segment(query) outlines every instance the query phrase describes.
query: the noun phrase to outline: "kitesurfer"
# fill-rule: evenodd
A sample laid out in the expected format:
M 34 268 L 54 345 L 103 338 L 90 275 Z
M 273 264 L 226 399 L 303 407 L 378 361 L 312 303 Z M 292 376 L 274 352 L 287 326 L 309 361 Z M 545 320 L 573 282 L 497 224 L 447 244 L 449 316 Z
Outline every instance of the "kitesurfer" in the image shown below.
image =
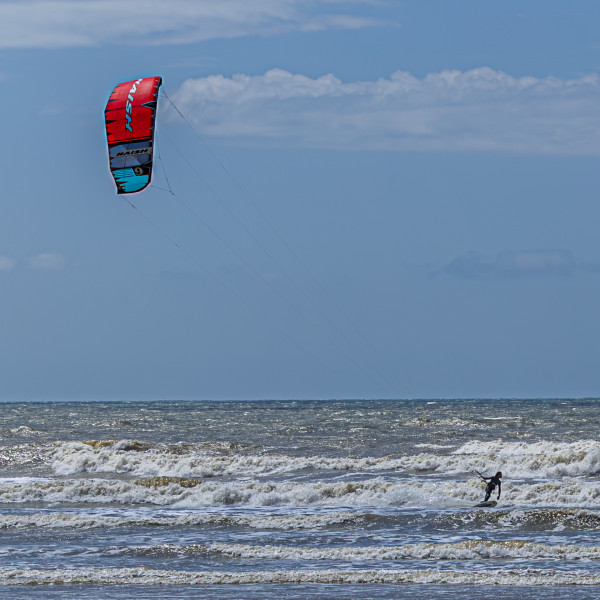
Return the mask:
M 498 495 L 497 499 L 500 500 L 501 490 L 501 484 L 502 472 L 498 471 L 493 477 L 485 477 L 480 475 L 483 481 L 488 482 L 485 491 L 485 497 L 484 502 L 487 502 L 495 488 L 498 487 Z

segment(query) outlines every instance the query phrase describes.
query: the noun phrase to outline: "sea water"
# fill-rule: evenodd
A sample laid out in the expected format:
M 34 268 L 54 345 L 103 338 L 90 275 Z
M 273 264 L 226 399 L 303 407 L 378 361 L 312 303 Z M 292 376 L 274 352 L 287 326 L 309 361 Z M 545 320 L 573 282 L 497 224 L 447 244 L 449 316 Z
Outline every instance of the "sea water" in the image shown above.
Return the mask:
M 598 400 L 568 400 L 171 402 L 3 403 L 0 412 L 0 598 L 358 598 L 516 598 L 589 599 L 600 597 L 600 417 Z M 503 471 L 502 496 L 496 508 L 473 508 L 483 498 L 485 485 L 475 471 L 488 476 Z

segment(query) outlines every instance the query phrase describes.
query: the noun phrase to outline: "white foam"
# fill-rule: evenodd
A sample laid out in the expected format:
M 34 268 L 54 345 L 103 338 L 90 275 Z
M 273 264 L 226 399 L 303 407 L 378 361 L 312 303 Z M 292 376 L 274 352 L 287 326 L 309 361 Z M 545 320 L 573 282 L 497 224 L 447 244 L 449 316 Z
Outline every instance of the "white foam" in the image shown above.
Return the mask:
M 429 473 L 459 474 L 483 469 L 502 470 L 507 478 L 549 478 L 591 476 L 600 473 L 600 441 L 585 440 L 569 443 L 539 442 L 535 443 L 490 441 L 472 441 L 449 453 L 445 453 L 451 446 L 423 444 L 414 447 L 442 452 L 427 452 L 403 456 L 363 457 L 289 456 L 242 448 L 239 452 L 235 445 L 226 451 L 212 444 L 192 444 L 168 446 L 155 446 L 124 440 L 112 442 L 93 443 L 71 442 L 57 443 L 53 449 L 51 465 L 55 474 L 67 476 L 82 473 L 111 473 L 130 474 L 143 477 L 160 476 L 196 477 L 277 475 L 308 470 L 329 471 Z
M 341 570 L 337 569 L 256 571 L 246 572 L 157 570 L 140 567 L 135 568 L 19 569 L 0 569 L 0 585 L 60 585 L 77 584 L 100 585 L 212 585 L 269 584 L 344 584 L 348 585 L 371 584 L 490 585 L 553 586 L 600 586 L 600 575 L 581 570 L 567 572 L 550 569 L 505 569 L 474 571 L 427 569 L 420 570 L 376 569 Z
M 416 515 L 412 513 L 396 512 L 392 515 L 385 513 L 337 511 L 308 514 L 262 514 L 258 512 L 251 514 L 216 514 L 212 512 L 184 511 L 159 513 L 155 510 L 148 511 L 136 508 L 126 510 L 120 509 L 116 515 L 113 508 L 104 511 L 96 508 L 64 512 L 57 511 L 19 514 L 0 514 L 0 529 L 16 528 L 83 529 L 125 527 L 129 526 L 148 527 L 241 527 L 266 530 L 311 530 L 343 525 L 364 525 L 365 519 L 375 524 L 379 520 L 397 519 L 399 523 L 418 523 L 424 519 L 433 522 L 437 527 L 455 529 L 466 525 L 470 530 L 473 523 L 483 527 L 490 526 L 505 529 L 537 530 L 542 527 L 546 530 L 560 531 L 571 530 L 586 531 L 599 529 L 600 517 L 598 511 L 578 508 L 536 508 L 489 511 L 485 510 L 461 510 L 439 513 L 436 517 L 428 513 Z
M 181 546 L 167 544 L 158 546 L 131 548 L 120 550 L 125 553 L 160 552 L 167 554 L 178 554 L 195 553 L 221 555 L 242 559 L 287 560 L 332 560 L 357 562 L 362 561 L 435 560 L 457 561 L 491 559 L 523 559 L 534 560 L 538 559 L 564 561 L 569 560 L 600 560 L 600 546 L 563 545 L 550 545 L 518 540 L 495 541 L 491 540 L 465 540 L 453 543 L 434 543 L 412 544 L 400 546 L 338 547 L 303 547 L 264 545 L 258 546 L 239 544 L 208 544 Z
M 41 432 L 37 430 L 25 425 L 20 426 L 9 429 L 10 433 L 14 435 L 31 435 L 40 434 Z
M 125 516 L 108 516 L 100 514 L 80 514 L 52 512 L 20 515 L 8 515 L 0 514 L 0 529 L 33 527 L 89 529 L 96 528 L 111 528 L 131 526 L 169 527 L 240 526 L 263 530 L 275 529 L 282 530 L 294 530 L 317 529 L 335 525 L 341 525 L 357 519 L 357 515 L 349 512 L 307 515 L 274 516 L 262 515 L 226 515 L 204 514 L 187 514 L 175 516 L 143 516 L 136 514 Z
M 388 458 L 333 458 L 317 456 L 297 457 L 263 453 L 243 453 L 215 454 L 213 447 L 200 444 L 166 447 L 154 447 L 145 451 L 134 451 L 123 449 L 124 441 L 106 445 L 92 445 L 87 443 L 71 442 L 58 444 L 53 454 L 52 467 L 55 473 L 61 475 L 71 475 L 84 472 L 95 473 L 127 473 L 146 477 L 159 476 L 196 477 L 274 475 L 303 470 L 376 471 L 396 470 L 402 468 L 401 461 Z
M 444 445 L 429 443 L 419 443 L 421 444 L 416 444 L 412 447 L 417 448 L 439 449 L 443 450 L 448 449 L 455 448 L 455 445 Z
M 143 479 L 138 480 L 87 478 L 72 479 L 22 478 L 18 480 L 0 480 L 0 502 L 15 503 L 40 502 L 54 503 L 147 504 L 193 507 L 241 505 L 246 506 L 397 506 L 421 508 L 426 507 L 469 507 L 481 499 L 483 488 L 477 477 L 460 481 L 371 477 L 360 481 L 332 480 L 317 480 L 307 481 L 238 479 L 230 480 L 211 478 L 189 487 L 176 479 L 154 484 Z M 503 486 L 503 501 L 519 506 L 572 507 L 596 508 L 600 506 L 600 482 L 577 479 L 566 479 L 559 482 L 528 483 L 522 482 L 515 484 L 508 482 Z
M 504 470 L 513 477 L 529 477 L 542 478 L 571 477 L 600 474 L 600 442 L 593 440 L 581 440 L 573 443 L 549 442 L 539 442 L 533 443 L 493 441 L 471 441 L 452 453 L 456 456 L 462 456 L 466 462 L 472 464 L 468 457 L 487 457 L 484 464 L 505 465 Z

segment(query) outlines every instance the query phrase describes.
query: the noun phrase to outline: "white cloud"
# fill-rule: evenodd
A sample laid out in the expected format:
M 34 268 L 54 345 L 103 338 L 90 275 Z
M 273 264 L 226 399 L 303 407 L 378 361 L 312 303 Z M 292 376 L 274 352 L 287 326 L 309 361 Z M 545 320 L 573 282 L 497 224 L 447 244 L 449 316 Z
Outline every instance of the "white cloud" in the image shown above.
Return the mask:
M 548 250 L 506 251 L 493 256 L 488 256 L 480 252 L 470 251 L 454 259 L 433 274 L 444 274 L 473 279 L 488 277 L 515 278 L 530 277 L 569 277 L 578 272 L 600 273 L 599 265 L 577 263 L 570 251 L 561 249 L 552 249 Z
M 173 97 L 175 102 L 203 134 L 228 138 L 239 142 L 251 138 L 299 146 L 339 149 L 490 151 L 535 154 L 566 154 L 595 155 L 600 153 L 600 76 L 593 74 L 570 80 L 555 78 L 516 77 L 483 66 L 470 71 L 447 71 L 430 74 L 421 79 L 400 71 L 385 79 L 344 83 L 330 74 L 314 79 L 275 68 L 259 76 L 239 74 L 230 78 L 219 75 L 187 80 Z
M 56 271 L 64 269 L 66 266 L 66 259 L 62 254 L 56 253 L 41 253 L 29 258 L 28 263 L 32 269 L 48 271 Z
M 91 46 L 106 43 L 145 44 L 182 44 L 218 38 L 228 38 L 249 35 L 270 35 L 292 30 L 307 31 L 328 28 L 359 28 L 383 23 L 356 13 L 356 6 L 372 4 L 374 0 L 340 0 L 331 15 L 326 11 L 332 3 L 327 0 L 153 0 L 15 0 L 0 3 L 0 48 L 46 48 Z
M 8 257 L 4 256 L 0 256 L 0 272 L 7 272 L 12 271 L 15 265 L 15 261 L 12 259 Z

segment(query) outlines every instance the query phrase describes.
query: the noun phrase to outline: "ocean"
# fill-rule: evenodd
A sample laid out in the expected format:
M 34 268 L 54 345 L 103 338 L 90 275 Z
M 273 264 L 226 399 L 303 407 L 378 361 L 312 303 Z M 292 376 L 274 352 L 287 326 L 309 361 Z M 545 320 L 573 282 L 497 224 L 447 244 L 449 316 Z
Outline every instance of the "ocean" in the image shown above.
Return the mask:
M 600 599 L 600 409 L 595 399 L 501 400 L 182 402 L 105 402 L 1 403 L 0 417 L 0 598 L 52 598 L 369 599 L 410 598 L 439 599 Z M 491 475 L 503 471 L 502 497 L 495 508 L 474 508 L 483 499 L 485 486 L 475 472 Z

